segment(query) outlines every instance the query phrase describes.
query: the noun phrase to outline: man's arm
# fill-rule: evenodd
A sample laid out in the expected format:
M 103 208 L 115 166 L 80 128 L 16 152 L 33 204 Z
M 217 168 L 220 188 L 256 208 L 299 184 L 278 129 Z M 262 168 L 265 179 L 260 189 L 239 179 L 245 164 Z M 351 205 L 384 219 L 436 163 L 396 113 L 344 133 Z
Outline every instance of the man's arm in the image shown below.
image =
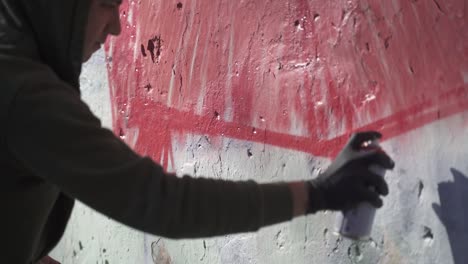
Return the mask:
M 297 195 L 298 186 L 285 184 L 258 184 L 252 181 L 239 182 L 187 177 L 178 177 L 166 174 L 161 167 L 148 158 L 144 158 L 136 154 L 109 130 L 102 128 L 98 119 L 93 116 L 89 109 L 81 100 L 77 92 L 65 84 L 53 81 L 35 81 L 20 90 L 10 112 L 7 127 L 7 142 L 11 152 L 32 174 L 60 187 L 66 194 L 123 223 L 146 232 L 174 238 L 191 237 L 203 237 L 231 233 L 253 231 L 263 226 L 273 224 L 291 219 L 293 212 L 293 200 L 303 200 L 303 194 Z M 294 206 L 294 215 L 300 214 L 304 211 L 301 203 Z

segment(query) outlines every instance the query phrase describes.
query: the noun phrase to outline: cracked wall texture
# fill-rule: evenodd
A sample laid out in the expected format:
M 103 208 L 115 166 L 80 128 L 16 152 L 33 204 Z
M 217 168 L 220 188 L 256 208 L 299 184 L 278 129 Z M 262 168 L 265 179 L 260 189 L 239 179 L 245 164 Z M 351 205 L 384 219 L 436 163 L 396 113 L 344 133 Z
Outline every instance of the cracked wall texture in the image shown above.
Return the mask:
M 391 192 L 377 216 L 371 241 L 358 243 L 336 237 L 331 230 L 334 217 L 333 213 L 323 213 L 262 229 L 257 233 L 193 240 L 170 240 L 143 234 L 116 223 L 81 205 L 77 206 L 65 237 L 52 254 L 65 263 L 448 263 L 462 264 L 467 259 L 468 231 L 468 162 L 468 28 L 466 0 L 394 0 L 390 1 L 348 0 L 321 1 L 317 0 L 167 1 L 124 1 L 121 10 L 123 36 L 109 40 L 105 48 L 86 65 L 81 80 L 84 98 L 109 127 L 135 150 L 163 164 L 168 171 L 208 177 L 232 179 L 254 179 L 260 182 L 282 181 L 314 178 L 329 162 L 353 130 L 378 129 L 386 136 L 382 146 L 395 158 L 398 167 L 386 176 Z

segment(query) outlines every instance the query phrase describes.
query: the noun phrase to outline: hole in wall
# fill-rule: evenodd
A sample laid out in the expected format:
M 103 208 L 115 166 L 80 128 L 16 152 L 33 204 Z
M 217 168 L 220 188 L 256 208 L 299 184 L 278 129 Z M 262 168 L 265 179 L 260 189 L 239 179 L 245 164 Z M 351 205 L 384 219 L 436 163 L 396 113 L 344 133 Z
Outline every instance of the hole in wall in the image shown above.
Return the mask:
M 314 21 L 318 21 L 320 17 L 320 14 L 316 13 L 313 15 L 313 17 Z
M 121 140 L 125 139 L 125 134 L 122 128 L 119 128 L 119 135 L 120 139 L 123 139 Z
M 252 149 L 247 149 L 247 154 L 250 159 L 253 155 L 253 154 L 251 150 Z
M 393 37 L 391 36 L 388 37 L 384 39 L 384 43 L 385 49 L 388 49 L 390 44 L 390 39 Z
M 149 84 L 149 83 L 144 87 L 148 93 L 149 92 L 153 89 L 152 88 L 151 84 Z
M 424 185 L 422 181 L 420 180 L 418 184 L 418 198 L 420 198 L 422 194 L 424 187 Z
M 141 52 L 144 58 L 145 57 L 147 56 L 145 49 L 145 47 L 142 43 L 141 46 Z
M 348 256 L 352 263 L 359 263 L 361 260 L 362 262 L 363 256 L 361 250 L 361 249 L 358 243 L 353 243 L 348 249 Z
M 220 115 L 218 111 L 215 111 L 214 114 L 215 119 L 219 120 L 220 119 Z
M 431 228 L 427 227 L 428 226 L 423 226 L 423 233 L 422 238 L 426 244 L 431 244 L 434 238 L 434 236 Z

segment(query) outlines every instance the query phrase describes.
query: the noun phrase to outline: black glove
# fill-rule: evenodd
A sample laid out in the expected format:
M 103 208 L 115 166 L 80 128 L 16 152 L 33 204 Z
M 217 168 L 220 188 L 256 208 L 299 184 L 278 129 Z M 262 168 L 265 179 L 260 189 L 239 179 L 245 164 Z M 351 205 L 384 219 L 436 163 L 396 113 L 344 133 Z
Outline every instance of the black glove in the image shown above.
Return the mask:
M 379 148 L 362 150 L 363 143 L 372 140 L 377 140 L 381 138 L 381 134 L 374 131 L 355 133 L 337 157 L 327 169 L 316 178 L 308 182 L 309 192 L 309 204 L 308 213 L 314 213 L 320 210 L 340 210 L 344 211 L 352 208 L 362 202 L 366 201 L 378 208 L 383 205 L 380 195 L 388 195 L 388 187 L 383 177 L 369 170 L 369 166 L 377 165 L 385 169 L 393 169 L 394 163 L 392 159 Z

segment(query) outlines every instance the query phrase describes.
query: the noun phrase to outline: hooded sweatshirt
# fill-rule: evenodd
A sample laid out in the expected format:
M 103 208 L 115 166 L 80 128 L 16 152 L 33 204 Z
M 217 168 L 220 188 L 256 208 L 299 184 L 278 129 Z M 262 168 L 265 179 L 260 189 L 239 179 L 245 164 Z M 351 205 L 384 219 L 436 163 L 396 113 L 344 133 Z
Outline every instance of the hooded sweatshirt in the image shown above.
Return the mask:
M 96 210 L 130 227 L 156 235 L 172 238 L 206 237 L 232 233 L 254 231 L 263 226 L 289 220 L 292 216 L 292 200 L 290 191 L 286 184 L 258 184 L 253 181 L 228 181 L 205 178 L 179 177 L 165 173 L 163 168 L 148 158 L 138 155 L 110 131 L 104 128 L 80 97 L 78 77 L 80 73 L 83 43 L 90 0 L 0 0 L 0 178 L 0 208 L 2 212 L 0 219 L 0 254 L 2 263 L 35 263 L 58 243 L 69 219 L 75 198 Z

